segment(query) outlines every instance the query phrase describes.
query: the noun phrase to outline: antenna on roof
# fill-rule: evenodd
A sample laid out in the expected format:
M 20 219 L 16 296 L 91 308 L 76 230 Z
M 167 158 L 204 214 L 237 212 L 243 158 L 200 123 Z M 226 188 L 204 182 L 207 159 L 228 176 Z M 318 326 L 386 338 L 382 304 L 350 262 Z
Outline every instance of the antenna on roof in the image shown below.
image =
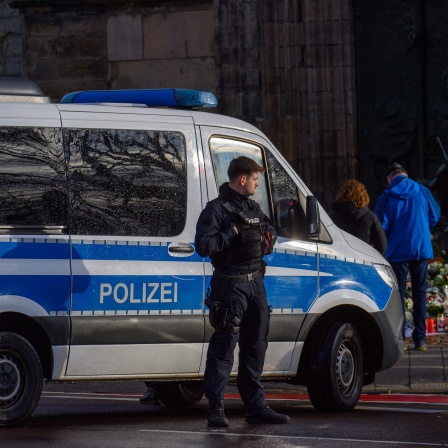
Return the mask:
M 45 96 L 38 85 L 32 81 L 22 78 L 4 77 L 0 77 L 0 103 L 12 102 L 13 103 L 49 103 L 50 101 L 49 97 Z

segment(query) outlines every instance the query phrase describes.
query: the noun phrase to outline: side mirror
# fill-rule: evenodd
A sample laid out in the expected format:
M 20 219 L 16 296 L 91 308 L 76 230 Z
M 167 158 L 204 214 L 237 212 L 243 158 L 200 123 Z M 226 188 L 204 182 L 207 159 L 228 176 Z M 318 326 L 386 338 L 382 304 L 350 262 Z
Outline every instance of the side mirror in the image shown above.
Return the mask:
M 294 199 L 285 198 L 277 201 L 275 205 L 276 209 L 275 218 L 276 216 L 276 224 L 277 228 L 287 228 L 292 227 L 294 220 Z
M 320 232 L 320 222 L 319 205 L 316 198 L 313 196 L 307 196 L 306 201 L 306 218 L 307 232 L 309 237 L 315 237 L 319 236 Z

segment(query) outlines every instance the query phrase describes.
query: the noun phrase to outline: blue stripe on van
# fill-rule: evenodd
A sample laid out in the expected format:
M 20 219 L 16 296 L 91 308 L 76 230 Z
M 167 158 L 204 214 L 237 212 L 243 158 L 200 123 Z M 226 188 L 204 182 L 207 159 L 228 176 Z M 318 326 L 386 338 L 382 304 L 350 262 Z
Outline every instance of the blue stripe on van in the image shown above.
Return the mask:
M 267 276 L 265 279 L 265 286 L 269 305 L 276 309 L 284 310 L 301 313 L 307 311 L 316 298 L 317 292 L 317 276 L 294 276 L 296 277 Z
M 312 252 L 283 252 L 277 251 L 265 258 L 267 265 L 274 267 L 300 269 L 306 272 L 298 276 L 265 276 L 265 284 L 267 295 L 269 305 L 278 310 L 286 310 L 301 313 L 309 309 L 309 308 L 316 298 L 318 291 L 318 276 L 316 275 L 318 270 L 318 259 L 316 254 Z M 305 273 L 309 271 L 309 276 Z
M 85 315 L 93 314 L 98 311 L 109 312 L 113 314 L 129 310 L 168 311 L 179 311 L 187 314 L 203 308 L 203 276 L 139 276 L 122 275 L 118 276 L 74 276 L 73 311 L 78 314 Z
M 69 254 L 69 245 L 67 240 L 53 240 L 41 238 L 16 238 L 18 239 L 8 238 L 8 242 L 0 241 L 0 258 L 11 259 L 11 258 L 36 259 L 67 259 Z
M 88 260 L 112 260 L 147 261 L 186 261 L 203 261 L 196 252 L 188 257 L 174 257 L 168 253 L 168 244 L 153 243 L 152 245 L 144 244 L 137 242 L 124 242 L 116 241 L 112 243 L 101 240 L 96 240 L 92 242 L 80 244 L 74 243 L 72 246 L 72 255 L 73 259 Z
M 44 276 L 23 275 L 19 276 L 2 276 L 1 281 L 1 295 L 10 295 L 24 297 L 34 301 L 49 313 L 59 313 L 62 315 L 67 315 L 69 310 L 70 302 L 70 275 L 65 276 L 61 275 L 57 276 Z
M 92 315 L 100 311 L 104 314 L 118 314 L 122 311 L 125 315 L 128 310 L 167 312 L 181 314 L 192 314 L 203 308 L 203 276 L 174 277 L 169 276 L 76 276 L 73 279 L 73 310 L 76 315 Z M 1 295 L 10 295 L 23 297 L 35 301 L 51 315 L 68 315 L 70 307 L 70 276 L 49 276 L 18 275 L 16 276 L 2 276 Z
M 375 302 L 380 310 L 385 308 L 389 300 L 392 290 L 381 278 L 372 264 L 364 264 L 320 257 L 320 269 L 322 273 L 329 272 L 333 276 L 320 276 L 320 296 L 338 289 L 348 289 L 357 291 L 363 293 Z
M 391 289 L 379 276 L 373 265 L 351 260 L 344 260 L 321 256 L 319 259 L 314 252 L 288 252 L 276 251 L 265 259 L 270 267 L 300 269 L 300 274 L 267 276 L 265 282 L 269 304 L 281 312 L 306 313 L 316 299 L 320 288 L 321 295 L 340 289 L 350 289 L 363 293 L 372 299 L 380 309 L 384 309 L 390 297 Z M 73 309 L 76 313 L 107 312 L 124 312 L 130 309 L 141 311 L 197 312 L 203 308 L 203 281 L 200 275 L 177 276 L 168 269 L 166 275 L 142 276 L 130 275 L 94 275 L 90 276 L 77 275 L 73 277 Z M 79 260 L 109 260 L 171 262 L 201 262 L 202 258 L 197 255 L 176 258 L 168 255 L 168 243 L 125 242 L 98 240 L 86 240 L 81 243 L 75 242 L 72 253 L 73 258 Z M 60 313 L 68 312 L 70 277 L 63 275 L 55 276 L 50 272 L 44 276 L 28 275 L 2 276 L 0 294 L 9 294 L 23 296 L 35 301 L 49 312 Z M 63 240 L 29 239 L 9 238 L 7 242 L 0 240 L 0 257 L 6 259 L 47 259 L 68 260 L 69 245 Z M 319 263 L 321 276 L 316 277 Z M 206 286 L 210 277 L 205 278 Z
M 352 290 L 364 294 L 377 304 L 380 310 L 385 308 L 390 297 L 392 289 L 383 281 L 372 264 L 366 264 L 355 259 L 348 260 L 339 258 L 320 256 L 318 259 L 315 253 L 279 253 L 275 252 L 266 259 L 268 266 L 277 267 L 301 269 L 301 276 L 268 276 L 264 279 L 268 298 L 268 303 L 276 309 L 302 313 L 307 313 L 317 298 L 318 292 L 320 296 L 339 289 Z M 318 266 L 319 259 L 319 277 L 315 276 Z M 308 270 L 310 275 L 305 275 Z
M 87 239 L 81 242 L 74 242 L 72 245 L 72 255 L 73 259 L 84 260 L 115 260 L 156 261 L 185 261 L 186 257 L 174 257 L 168 253 L 168 243 L 151 243 L 139 241 L 121 241 L 91 240 Z M 67 240 L 61 240 L 42 238 L 9 238 L 8 236 L 7 241 L 0 241 L 0 258 L 33 259 L 67 259 L 69 243 Z M 195 252 L 188 256 L 188 261 L 202 261 L 202 258 Z

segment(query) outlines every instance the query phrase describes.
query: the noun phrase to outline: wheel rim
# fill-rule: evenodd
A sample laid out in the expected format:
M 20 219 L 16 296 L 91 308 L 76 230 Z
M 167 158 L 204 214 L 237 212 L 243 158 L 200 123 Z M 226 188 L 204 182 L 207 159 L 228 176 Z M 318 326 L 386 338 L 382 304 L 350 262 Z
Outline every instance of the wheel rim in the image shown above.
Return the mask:
M 350 395 L 353 389 L 358 370 L 357 361 L 354 352 L 353 348 L 348 341 L 344 341 L 340 346 L 338 350 L 337 357 L 337 380 L 339 389 L 342 394 L 348 396 Z
M 8 356 L 4 353 L 0 353 L 0 406 L 11 402 L 16 398 L 20 388 L 21 384 L 21 372 L 16 362 L 15 364 L 13 357 Z

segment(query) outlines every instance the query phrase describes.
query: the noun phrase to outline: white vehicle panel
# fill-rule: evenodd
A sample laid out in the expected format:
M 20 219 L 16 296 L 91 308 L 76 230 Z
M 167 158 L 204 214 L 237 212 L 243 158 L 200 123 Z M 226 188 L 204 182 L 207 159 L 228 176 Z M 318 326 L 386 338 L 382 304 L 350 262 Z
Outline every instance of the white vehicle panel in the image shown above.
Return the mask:
M 154 375 L 183 374 L 198 374 L 200 364 L 197 359 L 201 359 L 203 344 L 164 344 L 130 345 L 120 345 L 72 346 L 70 350 L 70 362 L 67 368 L 66 379 L 72 377 L 107 378 L 124 376 L 129 377 L 142 377 Z

